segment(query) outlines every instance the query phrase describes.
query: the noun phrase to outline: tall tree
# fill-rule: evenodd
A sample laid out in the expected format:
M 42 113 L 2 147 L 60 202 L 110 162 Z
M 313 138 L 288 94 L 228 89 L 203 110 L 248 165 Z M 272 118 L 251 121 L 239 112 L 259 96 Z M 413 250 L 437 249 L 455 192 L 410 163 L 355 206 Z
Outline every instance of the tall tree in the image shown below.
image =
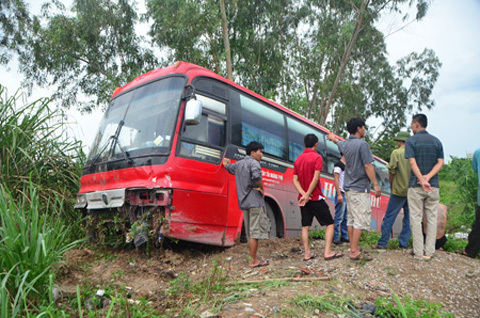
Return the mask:
M 374 23 L 382 10 L 398 10 L 398 5 L 406 1 L 370 1 L 362 0 L 354 1 L 306 0 L 309 12 L 302 21 L 297 32 L 299 36 L 289 49 L 295 55 L 287 71 L 297 77 L 301 85 L 291 87 L 298 91 L 283 100 L 285 104 L 312 119 L 338 132 L 344 131 L 344 124 L 351 116 L 361 116 L 365 118 L 375 118 L 380 121 L 374 141 L 397 132 L 406 123 L 405 114 L 414 110 L 432 107 L 431 93 L 438 76 L 438 69 L 441 65 L 433 51 L 427 49 L 421 54 L 413 53 L 394 66 L 389 65 L 383 33 L 376 28 Z M 305 103 L 298 98 L 303 93 Z M 422 15 L 426 8 L 421 7 Z
M 131 0 L 75 0 L 72 12 L 68 13 L 61 3 L 55 1 L 43 6 L 43 12 L 46 22 L 35 19 L 34 23 L 26 34 L 26 45 L 17 47 L 22 72 L 26 75 L 26 80 L 29 85 L 53 86 L 57 88 L 56 92 L 53 97 L 59 100 L 64 107 L 75 105 L 79 108 L 87 110 L 99 105 L 105 105 L 115 88 L 126 83 L 142 73 L 156 66 L 156 59 L 151 50 L 143 48 L 144 39 L 136 34 L 135 28 L 138 18 L 135 8 Z M 87 102 L 79 103 L 79 95 L 90 98 Z
M 281 79 L 280 75 L 284 61 L 289 54 L 284 49 L 298 21 L 294 0 L 227 0 L 219 2 L 215 0 L 198 1 L 194 0 L 146 0 L 148 11 L 145 18 L 153 21 L 149 34 L 160 48 L 166 48 L 170 51 L 167 59 L 170 63 L 176 60 L 186 60 L 213 69 L 218 73 L 228 77 L 228 50 L 226 44 L 230 46 L 232 65 L 232 77 L 243 85 L 271 98 L 275 97 L 277 88 Z M 227 24 L 222 16 L 222 2 L 225 6 L 225 15 Z
M 0 0 L 0 64 L 6 64 L 10 59 L 14 48 L 23 43 L 23 33 L 22 31 L 26 25 L 31 23 L 31 19 L 26 5 L 23 0 Z

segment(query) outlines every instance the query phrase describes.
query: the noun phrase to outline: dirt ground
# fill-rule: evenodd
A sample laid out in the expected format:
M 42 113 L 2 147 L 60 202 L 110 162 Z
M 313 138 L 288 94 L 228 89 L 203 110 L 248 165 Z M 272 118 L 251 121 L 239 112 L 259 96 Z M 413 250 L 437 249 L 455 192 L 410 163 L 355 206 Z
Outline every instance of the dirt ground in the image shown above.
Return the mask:
M 169 282 L 181 273 L 185 273 L 191 281 L 200 281 L 206 279 L 214 265 L 212 261 L 228 270 L 229 281 L 266 281 L 276 279 L 291 280 L 284 287 L 265 290 L 255 289 L 250 290 L 246 298 L 223 306 L 221 317 L 250 317 L 255 313 L 264 317 L 285 317 L 280 309 L 295 308 L 288 300 L 301 294 L 320 295 L 330 291 L 361 301 L 372 303 L 379 297 L 389 297 L 392 291 L 399 295 L 443 304 L 443 310 L 452 314 L 456 317 L 480 317 L 480 261 L 444 251 L 437 251 L 430 262 L 422 262 L 414 259 L 409 250 L 368 251 L 374 260 L 367 262 L 358 262 L 350 260 L 347 253 L 348 245 L 337 246 L 336 250 L 342 251 L 347 256 L 329 261 L 323 259 L 324 240 L 312 240 L 313 251 L 318 257 L 304 263 L 299 237 L 291 239 L 275 239 L 260 241 L 259 254 L 270 262 L 269 266 L 252 269 L 247 267 L 248 244 L 239 244 L 230 248 L 211 247 L 183 242 L 166 248 L 163 253 L 159 249 L 153 250 L 148 257 L 143 251 L 128 250 L 106 251 L 92 251 L 88 248 L 68 252 L 65 257 L 67 264 L 63 270 L 60 286 L 64 293 L 75 293 L 76 285 L 89 284 L 100 288 L 113 282 L 119 286 L 125 285 L 132 288 L 134 298 L 146 297 L 154 303 L 163 301 L 161 297 L 169 287 Z M 316 316 L 323 317 L 322 313 L 312 313 L 307 317 Z M 199 315 L 209 307 L 200 310 Z

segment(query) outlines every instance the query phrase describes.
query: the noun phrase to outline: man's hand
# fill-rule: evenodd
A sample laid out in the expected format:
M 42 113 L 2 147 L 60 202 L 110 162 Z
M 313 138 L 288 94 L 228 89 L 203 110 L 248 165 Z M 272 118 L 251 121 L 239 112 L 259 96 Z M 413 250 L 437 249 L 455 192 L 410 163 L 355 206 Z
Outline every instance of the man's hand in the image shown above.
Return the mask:
M 259 191 L 262 195 L 263 199 L 264 197 L 264 189 L 260 187 L 256 187 L 258 188 L 253 188 L 253 190 Z
M 300 207 L 303 206 L 305 206 L 307 202 L 311 200 L 310 196 L 307 196 L 306 192 L 299 200 L 298 203 Z
M 375 184 L 374 187 L 375 193 L 375 197 L 377 197 L 377 198 L 381 196 L 381 189 L 378 184 Z
M 335 143 L 336 145 L 338 142 L 338 138 L 332 133 L 331 133 L 327 135 L 327 139 Z
M 418 180 L 418 184 L 420 184 L 423 190 L 428 193 L 434 191 L 430 184 L 429 183 L 429 182 L 424 179 L 422 180 Z
M 340 193 L 341 194 L 337 195 L 337 201 L 339 204 L 343 204 L 344 199 L 343 201 L 343 195 Z
M 225 158 L 224 157 L 222 163 L 224 167 L 225 167 L 232 162 L 229 160 L 231 159 Z

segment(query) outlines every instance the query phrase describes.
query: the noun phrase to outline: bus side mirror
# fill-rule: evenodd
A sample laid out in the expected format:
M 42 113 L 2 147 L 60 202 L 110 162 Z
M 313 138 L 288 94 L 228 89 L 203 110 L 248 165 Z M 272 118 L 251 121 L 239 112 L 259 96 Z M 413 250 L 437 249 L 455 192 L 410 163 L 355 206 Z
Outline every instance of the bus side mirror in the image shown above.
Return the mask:
M 200 122 L 202 114 L 202 102 L 195 99 L 196 98 L 191 98 L 187 101 L 185 111 L 185 124 L 188 125 L 198 125 Z

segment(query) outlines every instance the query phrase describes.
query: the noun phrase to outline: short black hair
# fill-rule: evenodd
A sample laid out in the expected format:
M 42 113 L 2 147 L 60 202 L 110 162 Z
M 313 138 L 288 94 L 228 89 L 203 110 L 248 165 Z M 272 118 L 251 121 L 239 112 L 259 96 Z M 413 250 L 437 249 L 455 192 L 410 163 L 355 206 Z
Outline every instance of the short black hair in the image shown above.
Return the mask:
M 304 140 L 304 144 L 306 148 L 312 148 L 318 141 L 319 140 L 317 136 L 316 135 L 311 133 L 312 134 L 309 134 L 305 135 Z
M 424 114 L 420 113 L 415 115 L 414 115 L 412 119 L 412 122 L 416 122 L 417 123 L 423 128 L 427 128 L 428 123 L 427 116 Z
M 350 134 L 354 134 L 357 132 L 357 128 L 359 127 L 363 127 L 365 126 L 365 122 L 363 119 L 356 117 L 355 118 L 351 118 L 347 123 L 347 130 Z
M 246 151 L 247 155 L 251 155 L 252 150 L 254 152 L 255 152 L 259 150 L 263 150 L 264 148 L 264 146 L 260 143 L 255 141 L 251 141 L 246 147 Z

